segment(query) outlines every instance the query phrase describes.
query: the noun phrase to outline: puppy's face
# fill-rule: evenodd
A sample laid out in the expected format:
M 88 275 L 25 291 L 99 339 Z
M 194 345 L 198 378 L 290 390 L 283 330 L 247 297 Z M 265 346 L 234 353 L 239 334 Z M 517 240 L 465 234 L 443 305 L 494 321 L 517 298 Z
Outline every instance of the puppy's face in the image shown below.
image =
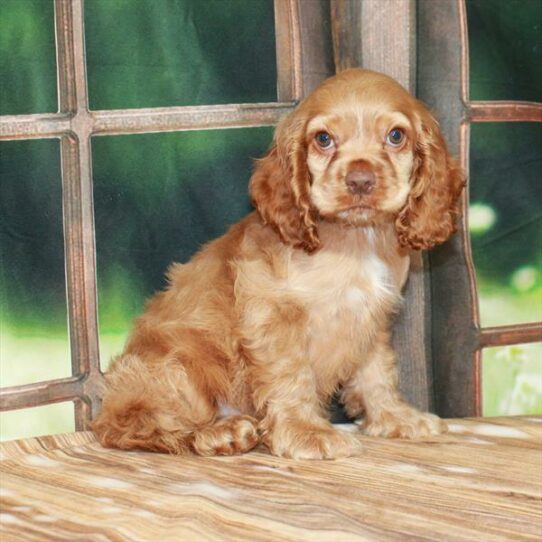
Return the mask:
M 344 221 L 354 224 L 391 218 L 405 206 L 410 188 L 410 180 L 414 164 L 415 129 L 409 117 L 382 96 L 375 100 L 374 92 L 357 92 L 356 98 L 339 104 L 333 103 L 329 109 L 318 114 L 309 121 L 306 131 L 307 163 L 311 179 L 310 198 L 312 203 L 322 217 Z
M 311 251 L 318 248 L 317 221 L 324 220 L 361 226 L 387 221 L 395 223 L 399 244 L 416 249 L 427 248 L 444 241 L 454 231 L 458 197 L 464 182 L 463 174 L 449 155 L 437 123 L 425 106 L 392 79 L 376 72 L 356 69 L 345 71 L 325 81 L 290 115 L 277 127 L 274 144 L 268 155 L 257 167 L 251 183 L 253 199 L 263 218 L 277 229 L 284 241 Z

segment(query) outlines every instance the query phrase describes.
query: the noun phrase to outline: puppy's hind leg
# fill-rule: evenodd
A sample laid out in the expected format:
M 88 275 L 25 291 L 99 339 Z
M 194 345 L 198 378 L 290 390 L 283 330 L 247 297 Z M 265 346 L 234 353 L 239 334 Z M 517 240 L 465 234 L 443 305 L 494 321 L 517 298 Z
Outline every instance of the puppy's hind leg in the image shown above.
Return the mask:
M 143 362 L 137 355 L 125 355 L 116 359 L 106 378 L 107 383 L 101 412 L 91 426 L 103 446 L 124 449 L 131 449 L 135 448 L 182 455 L 190 453 L 195 432 L 213 423 L 216 413 L 216 405 L 213 399 L 205 395 L 189 377 L 184 366 L 177 360 L 164 360 L 150 364 Z

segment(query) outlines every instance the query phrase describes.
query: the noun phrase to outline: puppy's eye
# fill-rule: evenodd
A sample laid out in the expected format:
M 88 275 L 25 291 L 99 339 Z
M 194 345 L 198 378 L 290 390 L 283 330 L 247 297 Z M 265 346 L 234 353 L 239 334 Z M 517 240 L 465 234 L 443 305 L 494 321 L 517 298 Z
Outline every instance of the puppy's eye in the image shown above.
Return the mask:
M 387 136 L 386 141 L 389 145 L 393 147 L 397 147 L 401 145 L 405 138 L 405 134 L 402 130 L 398 128 L 394 128 L 389 132 Z
M 321 148 L 326 149 L 331 147 L 333 143 L 333 139 L 331 135 L 329 133 L 322 131 L 323 132 L 318 132 L 315 137 L 316 142 Z

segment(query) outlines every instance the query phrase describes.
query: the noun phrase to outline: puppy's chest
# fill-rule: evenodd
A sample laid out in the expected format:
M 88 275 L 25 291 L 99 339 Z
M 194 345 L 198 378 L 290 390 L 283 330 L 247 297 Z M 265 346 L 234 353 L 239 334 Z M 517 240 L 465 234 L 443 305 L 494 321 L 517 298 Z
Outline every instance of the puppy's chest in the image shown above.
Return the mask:
M 309 330 L 313 338 L 325 337 L 329 340 L 331 335 L 340 335 L 347 336 L 360 331 L 359 326 L 363 325 L 367 326 L 375 320 L 379 320 L 393 309 L 400 298 L 400 286 L 396 282 L 388 263 L 372 251 L 361 255 L 357 253 L 347 254 L 324 253 L 315 255 L 312 260 L 296 267 L 294 262 L 290 270 L 289 282 L 292 288 L 301 299 L 307 311 L 309 320 Z

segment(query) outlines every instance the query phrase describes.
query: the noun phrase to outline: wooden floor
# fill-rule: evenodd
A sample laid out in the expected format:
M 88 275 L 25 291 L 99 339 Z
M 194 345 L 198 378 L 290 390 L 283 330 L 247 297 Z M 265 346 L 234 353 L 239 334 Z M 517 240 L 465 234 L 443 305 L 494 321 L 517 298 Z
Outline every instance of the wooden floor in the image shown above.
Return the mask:
M 479 541 L 542 540 L 542 418 L 505 418 L 477 420 L 451 420 L 449 434 L 423 442 L 363 438 L 365 445 L 362 457 L 335 461 L 297 461 L 275 458 L 261 450 L 243 456 L 224 458 L 183 458 L 140 452 L 121 452 L 100 448 L 90 432 L 5 443 L 0 448 L 1 542 L 34 540 L 99 541 L 147 540 L 152 541 L 318 541 L 399 540 L 474 540 Z

